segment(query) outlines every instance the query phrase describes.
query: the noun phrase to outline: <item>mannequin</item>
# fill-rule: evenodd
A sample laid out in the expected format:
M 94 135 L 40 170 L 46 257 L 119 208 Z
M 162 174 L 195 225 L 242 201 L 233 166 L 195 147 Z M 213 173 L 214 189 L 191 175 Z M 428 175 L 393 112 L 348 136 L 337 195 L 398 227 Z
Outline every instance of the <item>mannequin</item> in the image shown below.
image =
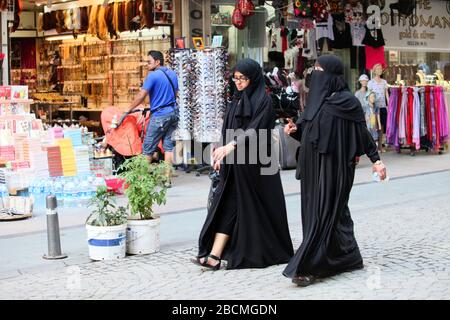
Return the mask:
M 389 98 L 388 86 L 387 81 L 381 78 L 383 72 L 383 68 L 381 64 L 374 64 L 372 71 L 373 78 L 369 81 L 368 85 L 368 89 L 374 91 L 376 94 L 376 106 L 379 110 L 380 114 L 381 126 L 381 131 L 378 137 L 378 148 L 380 152 L 385 152 L 383 144 L 384 140 L 384 135 L 386 132 L 387 114 L 387 110 Z
M 444 80 L 444 76 L 440 69 L 437 69 L 435 73 L 434 73 L 436 76 L 438 81 L 442 81 Z
M 418 79 L 416 81 L 416 85 L 424 85 L 426 84 L 425 75 L 424 71 L 421 69 L 419 69 L 416 74 L 416 75 Z

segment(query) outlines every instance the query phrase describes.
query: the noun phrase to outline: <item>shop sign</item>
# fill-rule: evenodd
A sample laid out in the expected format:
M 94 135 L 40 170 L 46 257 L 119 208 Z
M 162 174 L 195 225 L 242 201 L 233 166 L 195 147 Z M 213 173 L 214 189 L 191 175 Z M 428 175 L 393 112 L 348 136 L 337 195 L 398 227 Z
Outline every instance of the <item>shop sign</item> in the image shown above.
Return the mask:
M 416 8 L 410 16 L 406 18 L 400 15 L 400 19 L 397 10 L 390 10 L 390 4 L 398 3 L 398 0 L 386 0 L 386 4 L 381 13 L 381 22 L 383 34 L 386 44 L 386 48 L 410 50 L 445 51 L 450 51 L 450 1 L 426 0 L 416 0 L 417 5 Z

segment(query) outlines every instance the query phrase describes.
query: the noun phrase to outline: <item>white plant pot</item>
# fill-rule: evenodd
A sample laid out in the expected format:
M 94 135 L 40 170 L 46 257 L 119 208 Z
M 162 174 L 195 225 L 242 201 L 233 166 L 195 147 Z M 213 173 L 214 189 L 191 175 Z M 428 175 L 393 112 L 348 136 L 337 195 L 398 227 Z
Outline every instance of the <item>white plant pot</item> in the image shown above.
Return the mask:
M 111 260 L 123 258 L 125 257 L 126 241 L 126 232 L 127 224 L 116 226 L 107 226 L 105 227 L 86 225 L 88 237 L 89 256 L 93 260 Z
M 160 248 L 160 218 L 145 220 L 128 220 L 127 233 L 127 246 L 126 244 L 128 254 L 148 254 L 152 253 L 159 252 Z

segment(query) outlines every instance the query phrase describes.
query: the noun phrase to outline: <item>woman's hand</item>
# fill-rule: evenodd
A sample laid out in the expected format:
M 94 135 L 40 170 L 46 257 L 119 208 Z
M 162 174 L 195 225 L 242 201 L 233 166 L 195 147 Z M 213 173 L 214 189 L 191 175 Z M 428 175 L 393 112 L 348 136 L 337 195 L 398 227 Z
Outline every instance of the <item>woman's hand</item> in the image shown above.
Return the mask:
M 220 166 L 221 168 L 220 161 L 218 161 L 214 163 L 213 168 L 215 171 L 220 171 Z
M 384 164 L 380 159 L 373 164 L 372 170 L 373 172 L 377 172 L 379 176 L 381 181 L 385 180 L 387 175 L 386 174 L 386 168 Z
M 214 150 L 213 154 L 214 168 L 218 167 L 220 170 L 220 165 L 221 161 L 235 149 L 235 145 L 232 143 L 230 143 L 222 147 L 220 147 Z
M 297 131 L 297 127 L 296 124 L 293 123 L 292 119 L 288 118 L 287 117 L 288 124 L 284 127 L 284 131 L 286 135 L 290 135 L 290 134 L 295 132 Z

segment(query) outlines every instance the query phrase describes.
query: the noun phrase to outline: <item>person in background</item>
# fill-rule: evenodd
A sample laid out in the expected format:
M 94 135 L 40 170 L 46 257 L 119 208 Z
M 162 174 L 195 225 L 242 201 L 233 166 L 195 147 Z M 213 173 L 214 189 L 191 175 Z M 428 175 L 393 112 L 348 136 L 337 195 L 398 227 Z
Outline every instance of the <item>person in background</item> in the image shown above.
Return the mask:
M 344 77 L 344 65 L 338 57 L 330 55 L 321 55 L 316 62 L 311 80 L 310 91 L 303 115 L 296 123 L 291 122 L 285 126 L 285 133 L 300 141 L 300 149 L 296 177 L 301 183 L 301 208 L 303 236 L 302 244 L 283 272 L 284 276 L 292 278 L 292 282 L 300 286 L 306 286 L 314 283 L 317 278 L 331 276 L 339 273 L 363 268 L 363 260 L 354 233 L 353 225 L 348 204 L 351 190 L 354 182 L 355 169 L 354 162 L 355 157 L 366 154 L 373 164 L 372 171 L 377 172 L 381 180 L 386 179 L 386 169 L 379 156 L 376 144 L 366 126 L 364 113 L 360 102 L 349 89 Z
M 368 89 L 367 86 L 368 86 L 369 78 L 366 74 L 362 74 L 359 78 L 359 81 L 361 85 L 361 88 L 355 92 L 355 96 L 357 97 L 360 102 L 363 107 L 366 101 L 366 97 Z
M 384 135 L 386 132 L 386 128 L 388 109 L 389 96 L 388 87 L 387 81 L 381 78 L 383 72 L 383 68 L 381 64 L 375 64 L 372 70 L 374 75 L 372 79 L 368 83 L 368 89 L 374 91 L 376 94 L 376 105 L 380 112 L 380 116 L 382 129 L 379 135 L 378 142 L 378 150 L 381 152 L 385 152 L 384 145 Z
M 224 119 L 222 131 L 223 146 L 213 151 L 214 169 L 220 172 L 220 180 L 208 210 L 207 216 L 199 237 L 199 249 L 197 257 L 190 259 L 195 264 L 214 271 L 219 270 L 222 259 L 227 260 L 227 269 L 254 268 L 262 268 L 273 265 L 287 263 L 294 253 L 289 231 L 285 201 L 279 170 L 275 170 L 272 174 L 261 173 L 264 166 L 261 161 L 261 153 L 265 153 L 264 148 L 269 148 L 272 143 L 270 131 L 275 127 L 275 117 L 271 99 L 266 92 L 262 67 L 253 59 L 241 59 L 233 70 L 233 80 L 235 88 L 233 97 Z M 257 150 L 252 150 L 249 144 L 257 138 Z M 252 164 L 250 157 L 253 151 L 257 161 Z M 245 154 L 239 163 L 238 153 Z M 230 131 L 235 133 L 235 137 L 228 135 Z M 226 160 L 229 154 L 231 162 Z M 264 137 L 261 133 L 269 133 Z
M 366 74 L 362 74 L 359 78 L 359 81 L 361 85 L 361 88 L 355 92 L 355 95 L 358 99 L 363 107 L 366 103 L 367 86 L 368 84 L 369 78 Z M 356 157 L 355 162 L 356 165 L 359 164 L 360 157 Z
M 129 112 L 142 104 L 148 95 L 150 99 L 150 105 L 151 117 L 149 121 L 143 145 L 143 154 L 147 156 L 150 162 L 156 152 L 160 141 L 163 140 L 164 156 L 164 160 L 170 164 L 173 164 L 173 156 L 174 142 L 171 136 L 178 126 L 179 113 L 176 101 L 176 96 L 178 89 L 178 79 L 176 73 L 164 66 L 164 57 L 162 53 L 158 51 L 151 50 L 148 54 L 148 68 L 149 72 L 140 91 L 128 108 Z M 171 172 L 166 173 L 170 176 Z M 171 186 L 170 182 L 167 187 Z
M 369 131 L 371 133 L 374 140 L 377 141 L 381 130 L 381 125 L 379 109 L 377 107 L 375 103 L 376 101 L 376 94 L 372 91 L 368 91 L 363 106 L 364 111 L 366 120 L 366 124 Z

